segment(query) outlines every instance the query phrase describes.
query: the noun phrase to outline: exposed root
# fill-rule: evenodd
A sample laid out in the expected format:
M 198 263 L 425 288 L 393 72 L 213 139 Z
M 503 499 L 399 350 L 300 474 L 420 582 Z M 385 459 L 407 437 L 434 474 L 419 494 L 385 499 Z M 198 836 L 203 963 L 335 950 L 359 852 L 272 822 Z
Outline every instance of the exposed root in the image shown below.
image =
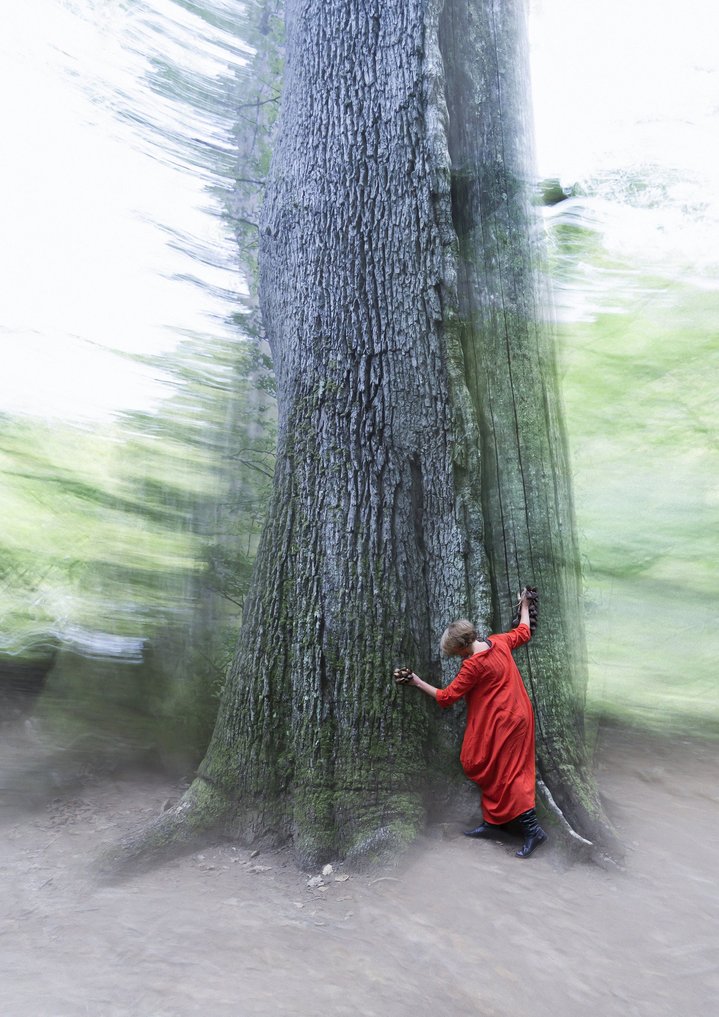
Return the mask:
M 601 825 L 598 821 L 596 827 L 599 837 L 595 840 L 589 840 L 577 832 L 555 800 L 545 782 L 537 776 L 537 787 L 546 808 L 556 819 L 565 836 L 565 843 L 570 850 L 581 858 L 592 861 L 604 867 L 621 867 L 620 863 L 623 853 L 621 846 L 606 822 Z
M 367 789 L 360 786 L 314 787 L 307 784 L 290 790 L 285 806 L 291 817 L 290 823 L 285 823 L 285 843 L 290 842 L 296 861 L 303 866 L 312 866 L 341 859 L 354 869 L 364 868 L 377 861 L 386 861 L 409 845 L 423 828 L 426 821 L 424 801 L 417 791 L 391 789 Z
M 246 843 L 268 838 L 277 843 L 279 826 L 273 834 L 267 824 L 270 811 L 266 800 L 253 821 L 253 810 L 239 809 L 238 803 L 202 777 L 198 777 L 180 800 L 156 819 L 116 844 L 99 859 L 96 871 L 100 878 L 111 881 L 121 880 L 195 850 L 217 837 L 228 836 Z M 290 837 L 298 863 L 313 864 L 341 858 L 352 868 L 365 869 L 379 862 L 386 863 L 398 860 L 423 828 L 426 818 L 419 803 L 409 794 L 370 809 L 355 802 L 351 821 L 342 823 L 342 817 L 335 815 L 333 824 L 325 829 L 311 810 L 302 810 L 300 823 L 296 812 L 293 833 Z M 570 849 L 580 856 L 602 864 L 616 861 L 621 852 L 607 851 L 604 843 L 596 843 L 580 835 L 571 824 L 544 782 L 538 778 L 538 790 L 548 811 L 556 820 Z
M 545 804 L 548 809 L 557 819 L 560 825 L 567 835 L 575 841 L 578 846 L 590 849 L 594 847 L 593 842 L 581 836 L 571 825 L 564 814 L 556 803 L 550 791 L 541 779 L 537 777 L 537 786 Z
M 232 803 L 216 788 L 198 777 L 179 802 L 151 823 L 144 826 L 112 847 L 98 861 L 96 870 L 99 877 L 109 881 L 121 880 L 194 850 L 226 830 L 232 811 Z
M 387 826 L 379 827 L 373 831 L 359 838 L 346 853 L 344 860 L 348 867 L 357 871 L 362 871 L 378 863 L 391 863 L 398 860 L 399 856 L 406 851 L 419 832 L 416 828 L 409 827 L 405 824 L 395 824 Z

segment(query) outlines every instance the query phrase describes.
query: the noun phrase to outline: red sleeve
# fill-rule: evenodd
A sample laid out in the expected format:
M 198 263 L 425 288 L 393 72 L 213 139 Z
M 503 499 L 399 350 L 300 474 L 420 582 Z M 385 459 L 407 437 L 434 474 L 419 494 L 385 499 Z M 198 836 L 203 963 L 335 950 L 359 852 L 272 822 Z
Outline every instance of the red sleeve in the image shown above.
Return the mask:
M 437 689 L 436 703 L 443 708 L 451 706 L 464 696 L 476 685 L 478 678 L 478 671 L 469 660 L 465 660 L 454 680 L 444 689 Z
M 521 624 L 508 632 L 491 636 L 492 640 L 500 638 L 511 650 L 513 650 L 531 640 L 531 631 L 528 625 Z

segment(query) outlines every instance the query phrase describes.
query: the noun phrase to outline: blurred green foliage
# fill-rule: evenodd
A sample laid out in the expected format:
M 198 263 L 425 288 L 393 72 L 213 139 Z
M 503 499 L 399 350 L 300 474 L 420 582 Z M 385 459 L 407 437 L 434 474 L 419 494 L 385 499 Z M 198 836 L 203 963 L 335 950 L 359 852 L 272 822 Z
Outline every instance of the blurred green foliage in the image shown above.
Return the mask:
M 719 639 L 714 621 L 713 595 L 719 581 L 719 419 L 717 415 L 717 380 L 719 364 L 719 292 L 671 270 L 662 275 L 640 260 L 609 254 L 591 217 L 571 229 L 569 238 L 553 239 L 564 260 L 557 274 L 561 282 L 572 281 L 595 301 L 594 312 L 560 326 L 561 358 L 585 584 L 590 681 L 588 702 L 592 712 L 643 725 L 687 731 L 719 732 Z M 648 190 L 637 185 L 628 189 L 625 199 Z
M 183 767 L 201 757 L 211 732 L 224 677 L 234 649 L 274 464 L 275 426 L 274 381 L 257 313 L 256 280 L 257 218 L 279 102 L 283 23 L 281 3 L 264 0 L 230 8 L 222 0 L 176 1 L 167 7 L 141 11 L 122 43 L 135 52 L 145 77 L 127 81 L 127 89 L 102 95 L 141 148 L 202 181 L 216 228 L 213 242 L 189 234 L 173 223 L 157 222 L 169 246 L 188 255 L 190 270 L 178 279 L 207 293 L 209 307 L 225 307 L 226 316 L 205 334 L 185 332 L 171 354 L 135 357 L 168 383 L 168 397 L 156 412 L 130 414 L 93 428 L 29 419 L 0 418 L 0 499 L 5 525 L 0 545 L 0 663 L 24 658 L 52 633 L 62 645 L 36 716 L 60 745 L 93 734 L 92 754 L 101 742 L 130 757 L 145 745 L 167 764 Z M 94 12 L 78 5 L 77 18 L 93 20 Z M 249 289 L 237 298 L 237 270 Z
M 183 764 L 201 754 L 211 731 L 219 693 L 234 646 L 272 473 L 274 452 L 274 402 L 254 384 L 255 356 L 251 343 L 192 338 L 181 344 L 172 361 L 163 357 L 162 369 L 178 377 L 177 389 L 156 414 L 130 414 L 109 425 L 89 429 L 28 418 L 0 419 L 0 507 L 5 524 L 0 552 L 0 654 L 22 658 L 37 641 L 54 633 L 64 642 L 43 702 L 45 719 L 55 719 L 69 735 L 91 728 L 131 742 L 156 740 L 164 762 Z M 120 636 L 143 648 L 141 662 L 116 641 Z
M 201 755 L 212 727 L 222 684 L 234 647 L 274 465 L 274 383 L 257 307 L 257 222 L 280 103 L 283 37 L 282 2 L 265 0 L 234 8 L 210 1 L 178 5 L 236 38 L 243 58 L 218 81 L 156 56 L 150 64 L 153 93 L 191 109 L 213 109 L 221 128 L 211 143 L 191 132 L 176 134 L 162 122 L 162 104 L 139 122 L 134 108 L 127 111 L 160 149 L 202 176 L 219 218 L 231 235 L 248 293 L 228 305 L 228 321 L 218 335 L 188 334 L 157 371 L 174 379 L 173 391 L 157 413 L 133 414 L 92 429 L 0 415 L 0 578 L 0 657 L 20 654 L 54 632 L 65 640 L 40 711 L 43 720 L 70 739 L 88 734 L 159 752 L 162 762 L 181 767 Z M 559 210 L 549 230 L 551 272 L 562 312 L 559 339 L 585 583 L 590 679 L 589 710 L 642 724 L 690 730 L 719 729 L 718 639 L 713 621 L 713 583 L 719 576 L 719 429 L 716 412 L 719 294 L 680 274 L 662 271 L 607 246 L 593 195 L 615 206 L 654 208 L 670 198 L 674 181 L 655 178 L 649 168 L 644 176 L 620 174 L 573 191 L 569 200 L 552 191 Z M 142 647 L 142 661 L 128 652 L 93 651 L 93 637 L 125 638 Z M 163 226 L 174 244 L 213 265 L 222 256 Z

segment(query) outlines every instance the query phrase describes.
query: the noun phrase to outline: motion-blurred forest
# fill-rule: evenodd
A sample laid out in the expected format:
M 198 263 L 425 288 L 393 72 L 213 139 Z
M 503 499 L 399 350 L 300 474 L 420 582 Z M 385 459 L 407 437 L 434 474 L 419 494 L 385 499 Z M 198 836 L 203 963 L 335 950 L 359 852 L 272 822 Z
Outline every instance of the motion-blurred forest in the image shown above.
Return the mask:
M 205 235 L 194 234 L 172 217 L 143 217 L 177 259 L 157 273 L 207 303 L 204 326 L 172 328 L 172 341 L 155 350 L 138 335 L 127 349 L 88 333 L 79 343 L 91 362 L 104 343 L 103 372 L 127 365 L 163 388 L 146 406 L 99 415 L 46 410 L 39 401 L 0 407 L 0 501 L 3 529 L 0 545 L 0 720 L 23 724 L 45 749 L 86 761 L 140 760 L 185 773 L 201 757 L 212 729 L 223 679 L 233 651 L 272 476 L 275 427 L 272 371 L 256 307 L 256 224 L 279 105 L 283 43 L 280 5 L 270 1 L 242 6 L 217 0 L 133 3 L 61 3 L 54 26 L 78 37 L 53 41 L 65 87 L 143 160 L 161 162 L 195 178 L 204 196 Z M 650 728 L 715 732 L 719 725 L 716 667 L 719 651 L 713 604 L 719 573 L 719 427 L 716 410 L 719 290 L 686 242 L 678 253 L 671 236 L 696 236 L 711 230 L 717 208 L 680 174 L 649 159 L 571 179 L 537 180 L 536 209 L 546 232 L 581 545 L 589 663 L 588 713 Z M 4 357 L 32 333 L 32 314 L 18 330 L 11 316 L 0 321 Z M 83 66 L 83 46 L 102 46 L 111 63 Z M 31 284 L 38 305 L 51 298 L 41 274 Z M 119 288 L 107 316 L 133 297 Z M 55 356 L 63 362 L 63 335 L 51 336 Z M 35 376 L 27 369 L 20 383 L 32 391 Z

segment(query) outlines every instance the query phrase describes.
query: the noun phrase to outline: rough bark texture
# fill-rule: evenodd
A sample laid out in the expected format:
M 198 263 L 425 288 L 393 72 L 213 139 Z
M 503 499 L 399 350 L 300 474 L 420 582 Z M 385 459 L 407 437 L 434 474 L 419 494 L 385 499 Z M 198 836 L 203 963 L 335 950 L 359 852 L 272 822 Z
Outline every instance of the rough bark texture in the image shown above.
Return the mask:
M 430 772 L 446 778 L 462 718 L 443 718 L 426 698 L 391 686 L 391 669 L 407 661 L 420 673 L 440 678 L 439 635 L 448 620 L 466 614 L 483 629 L 507 626 L 511 597 L 525 581 L 543 591 L 543 630 L 523 664 L 538 711 L 542 776 L 573 823 L 599 814 L 582 770 L 576 646 L 580 639 L 575 545 L 551 344 L 540 322 L 535 271 L 527 245 L 529 176 L 519 134 L 527 135 L 519 46 L 522 4 L 429 0 L 288 0 L 284 99 L 260 231 L 261 306 L 278 380 L 279 442 L 274 490 L 239 643 L 213 738 L 190 798 L 204 813 L 244 839 L 292 840 L 300 859 L 364 855 L 410 838 L 422 821 Z
M 552 330 L 546 318 L 548 301 L 541 282 L 542 247 L 530 202 L 533 188 L 533 141 L 524 0 L 446 0 L 440 24 L 440 44 L 445 60 L 449 121 L 448 141 L 452 164 L 452 209 L 459 245 L 459 287 L 466 378 L 480 425 L 482 457 L 481 501 L 486 522 L 485 545 L 490 562 L 495 626 L 508 621 L 506 605 L 509 593 L 529 581 L 541 590 L 541 624 L 534 639 L 518 658 L 536 710 L 539 772 L 563 812 L 575 826 L 602 837 L 601 814 L 586 763 L 582 723 L 586 682 L 579 559 L 576 542 L 568 460 Z
M 441 674 L 437 640 L 448 617 L 467 611 L 486 616 L 488 591 L 479 513 L 466 491 L 477 448 L 453 416 L 455 404 L 471 413 L 456 366 L 461 351 L 448 358 L 445 320 L 456 312 L 446 278 L 453 248 L 447 155 L 441 132 L 436 25 L 427 23 L 427 4 L 419 1 L 398 3 L 289 4 L 285 96 L 261 231 L 261 288 L 263 319 L 272 350 L 278 385 L 279 441 L 275 490 L 233 675 L 202 776 L 236 796 L 239 758 L 243 831 L 292 838 L 301 856 L 315 858 L 327 853 L 358 853 L 411 834 L 422 817 L 426 767 L 440 739 L 426 704 L 414 696 L 398 698 L 389 681 L 393 666 L 407 660 L 424 673 Z

